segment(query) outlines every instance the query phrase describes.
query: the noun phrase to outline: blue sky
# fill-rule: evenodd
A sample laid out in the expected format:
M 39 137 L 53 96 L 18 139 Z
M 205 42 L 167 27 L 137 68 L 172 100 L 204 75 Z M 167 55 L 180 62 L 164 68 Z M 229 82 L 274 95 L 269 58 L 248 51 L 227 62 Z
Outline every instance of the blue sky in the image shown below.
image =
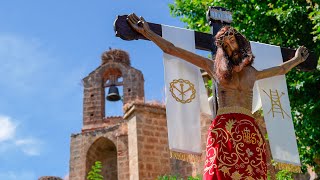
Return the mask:
M 163 101 L 163 75 L 162 54 L 161 50 L 151 43 L 146 41 L 124 41 L 114 36 L 113 25 L 116 16 L 134 12 L 145 17 L 149 21 L 181 27 L 185 26 L 178 19 L 170 16 L 168 4 L 173 2 L 169 0 L 159 0 L 155 1 L 147 0 L 105 0 L 87 1 L 83 0 L 65 1 L 60 0 L 52 1 L 31 0 L 27 1 L 12 0 L 0 2 L 0 141 L 0 180 L 34 180 L 40 176 L 49 175 L 64 177 L 68 174 L 70 143 L 70 134 L 81 132 L 82 120 L 82 105 L 83 91 L 81 80 L 100 65 L 100 55 L 109 48 L 120 48 L 130 53 L 132 66 L 142 71 L 145 79 L 145 96 L 148 101 L 156 100 Z M 119 105 L 108 110 L 108 114 L 119 113 Z

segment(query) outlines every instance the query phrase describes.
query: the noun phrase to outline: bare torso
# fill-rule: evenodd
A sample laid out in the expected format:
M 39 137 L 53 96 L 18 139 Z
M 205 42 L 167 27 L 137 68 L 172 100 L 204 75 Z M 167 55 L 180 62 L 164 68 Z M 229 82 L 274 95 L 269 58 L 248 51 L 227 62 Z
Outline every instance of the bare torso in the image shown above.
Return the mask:
M 223 82 L 218 83 L 218 102 L 219 108 L 225 107 L 238 106 L 251 110 L 252 108 L 252 101 L 253 89 L 254 83 L 256 79 L 255 75 L 256 71 L 252 66 L 246 66 L 242 71 L 238 73 L 234 72 L 232 76 L 232 80 L 230 82 L 226 83 L 221 83 Z

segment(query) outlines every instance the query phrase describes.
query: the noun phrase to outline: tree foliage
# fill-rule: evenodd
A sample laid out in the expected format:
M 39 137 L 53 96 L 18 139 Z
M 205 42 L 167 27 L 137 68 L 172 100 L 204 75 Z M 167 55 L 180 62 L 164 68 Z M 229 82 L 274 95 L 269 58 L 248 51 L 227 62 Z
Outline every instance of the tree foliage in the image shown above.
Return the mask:
M 294 180 L 292 176 L 292 173 L 285 170 L 283 170 L 279 171 L 276 175 L 276 179 L 279 180 Z
M 100 161 L 96 161 L 94 165 L 92 166 L 90 171 L 89 172 L 87 176 L 87 180 L 103 180 L 103 176 L 99 173 L 101 173 L 102 165 Z
M 165 176 L 160 176 L 156 179 L 159 180 L 185 180 L 177 175 L 163 175 Z M 187 179 L 188 180 L 202 180 L 201 176 L 199 175 L 196 177 L 189 176 Z
M 199 0 L 175 0 L 174 4 L 169 4 L 171 15 L 175 17 L 180 17 L 181 21 L 187 23 L 187 28 L 209 33 L 210 29 L 206 19 L 206 12 L 209 6 L 218 6 L 225 7 L 233 13 L 233 21 L 232 25 L 249 39 L 249 40 L 286 47 L 296 48 L 300 45 L 304 45 L 310 50 L 318 54 L 320 53 L 320 14 L 319 1 L 305 0 L 268 0 L 264 1 L 258 0 L 209 0 L 205 1 Z M 316 167 L 320 167 L 315 163 L 315 159 L 319 159 L 320 155 L 320 122 L 320 70 L 319 65 L 317 70 L 310 72 L 305 72 L 293 70 L 287 75 L 287 79 L 289 94 L 300 156 L 303 165 L 307 164 Z

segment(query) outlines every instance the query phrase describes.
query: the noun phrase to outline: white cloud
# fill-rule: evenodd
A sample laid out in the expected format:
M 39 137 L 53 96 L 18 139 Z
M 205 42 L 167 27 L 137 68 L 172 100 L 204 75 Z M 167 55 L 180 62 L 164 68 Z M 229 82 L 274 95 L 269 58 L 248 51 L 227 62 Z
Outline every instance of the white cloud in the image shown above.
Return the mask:
M 1 116 L 0 114 L 0 142 L 12 139 L 14 138 L 16 131 L 16 124 L 9 118 L 11 117 L 5 116 Z
M 40 155 L 41 148 L 42 142 L 37 139 L 33 138 L 28 138 L 26 139 L 20 139 L 15 141 L 15 145 L 21 149 L 25 154 L 31 156 L 35 156 Z
M 35 156 L 40 155 L 41 149 L 41 148 L 43 144 L 39 139 L 32 137 L 26 138 L 22 138 L 16 137 L 17 135 L 17 123 L 16 123 L 11 120 L 12 118 L 8 116 L 0 115 L 0 150 L 1 154 L 5 155 L 5 152 L 8 152 L 13 149 L 18 149 L 22 151 L 25 154 L 29 156 Z
M 36 178 L 36 176 L 34 172 L 27 171 L 17 172 L 13 171 L 9 171 L 7 172 L 0 172 L 0 179 L 3 180 L 35 180 Z

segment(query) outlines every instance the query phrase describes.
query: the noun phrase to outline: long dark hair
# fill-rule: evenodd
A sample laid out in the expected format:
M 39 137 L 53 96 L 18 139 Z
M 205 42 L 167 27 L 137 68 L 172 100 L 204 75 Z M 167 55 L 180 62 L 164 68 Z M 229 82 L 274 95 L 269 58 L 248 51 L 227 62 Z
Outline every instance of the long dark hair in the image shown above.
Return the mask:
M 218 48 L 215 57 L 214 65 L 215 69 L 215 74 L 216 78 L 220 81 L 224 81 L 229 82 L 232 78 L 232 71 L 239 72 L 246 66 L 248 66 L 252 64 L 254 59 L 254 56 L 251 49 L 250 42 L 241 34 L 231 27 L 229 26 L 225 26 L 219 30 L 215 37 L 215 43 Z M 234 34 L 237 42 L 239 46 L 239 50 L 240 54 L 241 62 L 235 62 L 231 60 L 225 52 L 222 46 L 223 37 L 228 33 L 230 34 L 230 32 Z

